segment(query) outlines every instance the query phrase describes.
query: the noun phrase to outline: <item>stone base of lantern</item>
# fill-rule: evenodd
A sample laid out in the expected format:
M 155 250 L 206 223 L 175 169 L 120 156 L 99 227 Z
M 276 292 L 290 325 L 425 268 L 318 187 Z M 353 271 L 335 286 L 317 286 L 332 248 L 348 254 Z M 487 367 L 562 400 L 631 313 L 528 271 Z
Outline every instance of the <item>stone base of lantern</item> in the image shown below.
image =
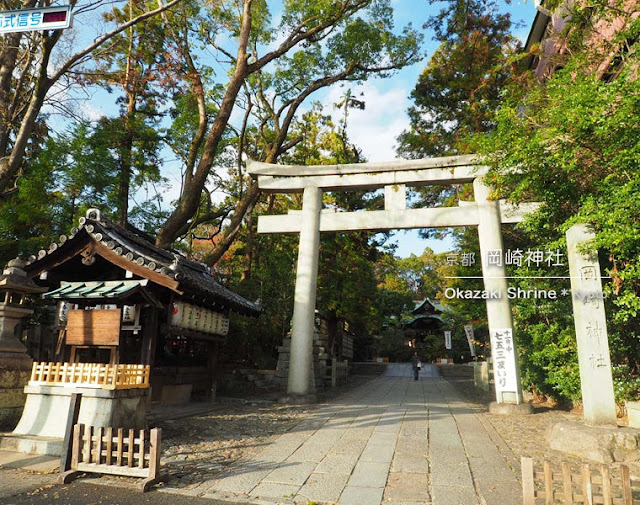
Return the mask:
M 24 387 L 28 382 L 30 377 L 32 362 L 31 358 L 24 353 L 6 352 L 0 352 L 0 431 L 10 431 L 16 426 L 22 413 L 26 398 L 24 391 Z
M 17 426 L 8 439 L 13 440 L 22 440 L 19 451 L 40 454 L 60 455 L 56 451 L 63 446 L 56 443 L 64 438 L 68 412 L 72 393 L 82 394 L 78 423 L 96 427 L 108 427 L 130 429 L 146 429 L 146 416 L 149 399 L 149 388 L 142 388 L 109 390 L 92 388 L 51 386 L 28 386 L 24 388 L 27 398 L 22 416 Z M 47 444 L 34 444 L 33 440 L 47 440 Z M 3 439 L 3 444 L 9 443 Z

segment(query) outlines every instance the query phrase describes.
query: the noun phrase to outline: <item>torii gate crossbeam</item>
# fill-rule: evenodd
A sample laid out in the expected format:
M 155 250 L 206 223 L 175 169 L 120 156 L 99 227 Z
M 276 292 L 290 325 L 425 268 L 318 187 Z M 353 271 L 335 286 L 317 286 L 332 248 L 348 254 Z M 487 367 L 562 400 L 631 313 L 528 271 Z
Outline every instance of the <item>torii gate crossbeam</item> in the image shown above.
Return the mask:
M 247 172 L 257 179 L 260 190 L 271 193 L 303 192 L 302 211 L 293 211 L 286 215 L 259 216 L 258 233 L 300 233 L 300 238 L 297 267 L 288 386 L 288 393 L 294 395 L 307 395 L 310 391 L 310 383 L 320 231 L 377 230 L 438 227 L 478 226 L 481 257 L 486 259 L 491 251 L 503 251 L 501 223 L 518 223 L 536 204 L 517 208 L 489 199 L 490 188 L 482 183 L 481 178 L 487 170 L 474 155 L 428 159 L 343 165 L 298 166 L 276 165 L 248 161 Z M 422 209 L 406 209 L 406 185 L 455 184 L 473 182 L 475 202 L 461 202 L 460 206 Z M 322 211 L 322 191 L 374 189 L 385 189 L 385 207 L 383 211 L 341 212 Z M 509 299 L 505 296 L 487 299 L 487 313 L 492 347 L 495 351 L 505 338 L 512 343 L 513 325 Z M 503 380 L 495 380 L 497 403 L 522 403 L 522 392 L 515 349 L 511 343 L 503 356 L 507 375 Z M 483 263 L 483 279 L 486 292 L 507 293 L 506 272 L 504 265 Z

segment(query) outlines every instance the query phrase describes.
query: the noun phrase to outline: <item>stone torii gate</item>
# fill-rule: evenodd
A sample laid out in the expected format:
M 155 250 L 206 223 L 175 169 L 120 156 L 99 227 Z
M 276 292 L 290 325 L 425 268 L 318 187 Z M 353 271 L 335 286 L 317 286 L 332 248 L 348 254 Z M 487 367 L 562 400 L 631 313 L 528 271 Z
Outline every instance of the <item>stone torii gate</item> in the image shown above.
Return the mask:
M 519 223 L 530 208 L 525 204 L 517 208 L 500 201 L 489 201 L 490 188 L 480 179 L 488 170 L 474 155 L 360 164 L 301 166 L 278 165 L 247 161 L 247 172 L 256 179 L 261 190 L 268 193 L 303 193 L 302 211 L 291 211 L 285 215 L 259 216 L 258 233 L 300 233 L 292 328 L 291 350 L 287 394 L 303 396 L 310 394 L 310 387 L 320 232 L 337 231 L 408 229 L 439 227 L 478 226 L 481 258 L 487 258 L 490 251 L 503 251 L 501 223 Z M 522 392 L 519 369 L 513 339 L 513 326 L 504 265 L 489 265 L 484 260 L 482 266 L 484 287 L 487 292 L 500 293 L 500 298 L 486 299 L 487 313 L 492 349 L 501 349 L 501 367 L 505 374 L 500 381 L 497 376 L 495 383 L 497 404 L 522 404 Z M 408 209 L 406 203 L 406 187 L 461 184 L 473 183 L 475 202 L 460 202 L 459 206 L 430 208 Z M 374 211 L 342 212 L 322 208 L 323 191 L 375 190 L 384 187 L 384 210 Z

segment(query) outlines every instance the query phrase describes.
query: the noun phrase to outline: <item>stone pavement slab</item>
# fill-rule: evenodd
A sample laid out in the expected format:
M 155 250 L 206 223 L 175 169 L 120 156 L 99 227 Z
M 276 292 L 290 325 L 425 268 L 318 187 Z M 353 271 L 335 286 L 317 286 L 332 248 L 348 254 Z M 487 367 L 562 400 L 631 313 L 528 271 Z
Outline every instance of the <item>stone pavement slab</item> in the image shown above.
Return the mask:
M 411 455 L 407 456 L 396 453 L 392 462 L 391 469 L 392 472 L 409 473 L 423 473 L 425 474 L 429 473 L 429 467 L 428 458 Z
M 347 484 L 348 486 L 361 487 L 366 487 L 383 488 L 385 487 L 389 470 L 389 465 L 385 463 L 378 463 L 362 461 L 357 463 Z
M 359 457 L 359 453 L 350 453 L 330 452 L 320 463 L 314 470 L 317 473 L 323 473 L 335 475 L 343 475 L 350 476 L 357 462 Z
M 294 503 L 305 505 L 310 501 L 323 504 L 356 505 L 517 505 L 521 503 L 520 485 L 515 474 L 494 443 L 478 417 L 478 412 L 461 400 L 450 385 L 438 377 L 434 367 L 425 366 L 418 381 L 413 381 L 410 364 L 393 364 L 387 373 L 317 409 L 312 416 L 281 436 L 255 456 L 234 466 L 228 473 L 198 487 L 201 496 L 231 501 L 235 498 L 246 503 L 274 505 Z
M 302 488 L 298 492 L 294 499 L 322 503 L 326 502 L 330 503 L 334 503 L 338 501 L 350 475 L 348 474 L 324 473 L 313 473 Z
M 383 495 L 384 488 L 359 487 L 351 486 L 344 487 L 344 489 L 340 497 L 339 502 L 342 505 L 369 505 L 381 503 Z
M 291 484 L 300 487 L 304 484 L 316 466 L 316 463 L 310 462 L 291 462 L 287 461 L 276 469 L 267 475 L 263 480 L 264 483 L 272 483 Z
M 0 500 L 40 488 L 52 485 L 57 481 L 58 475 L 57 470 L 59 466 L 60 458 L 56 456 L 38 455 L 33 455 L 8 451 L 0 451 Z
M 395 473 L 390 473 L 384 494 L 384 502 L 390 502 L 394 505 L 398 503 L 430 503 L 429 484 L 428 474 L 424 473 Z

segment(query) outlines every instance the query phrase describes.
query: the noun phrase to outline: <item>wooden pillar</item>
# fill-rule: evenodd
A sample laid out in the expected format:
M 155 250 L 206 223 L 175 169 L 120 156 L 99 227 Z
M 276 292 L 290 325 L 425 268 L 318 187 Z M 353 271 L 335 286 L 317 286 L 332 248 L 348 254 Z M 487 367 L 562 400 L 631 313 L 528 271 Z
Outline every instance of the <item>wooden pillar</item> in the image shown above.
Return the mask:
M 141 360 L 141 364 L 153 366 L 155 361 L 156 348 L 159 332 L 160 310 L 153 307 L 150 307 L 145 310 L 145 314 L 143 318 Z
M 208 397 L 210 402 L 214 402 L 216 398 L 217 380 L 216 380 L 219 346 L 219 342 L 208 342 L 208 360 L 207 367 L 209 378 L 210 388 L 208 392 Z

